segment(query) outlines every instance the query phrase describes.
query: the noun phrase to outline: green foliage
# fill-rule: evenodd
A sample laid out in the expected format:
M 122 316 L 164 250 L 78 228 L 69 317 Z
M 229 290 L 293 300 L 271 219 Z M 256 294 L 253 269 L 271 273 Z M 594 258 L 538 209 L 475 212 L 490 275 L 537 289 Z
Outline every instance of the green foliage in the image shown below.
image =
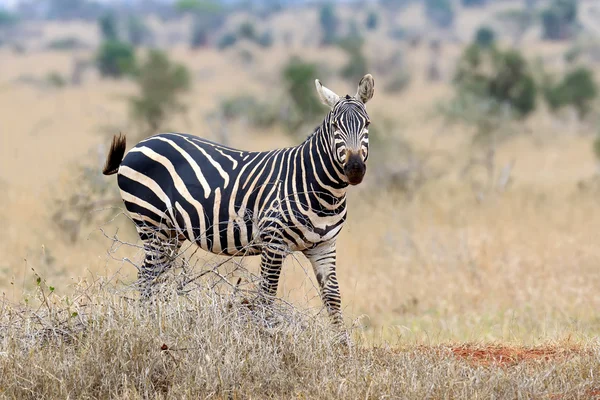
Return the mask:
M 592 71 L 584 67 L 579 67 L 569 72 L 563 77 L 561 81 L 555 84 L 548 82 L 544 85 L 543 93 L 546 100 L 551 109 L 555 111 L 567 106 L 573 106 L 583 117 L 590 109 L 591 103 L 597 98 L 598 90 Z
M 248 21 L 247 21 L 243 23 L 238 27 L 238 37 L 241 39 L 246 39 L 251 41 L 255 41 L 257 37 L 255 26 L 252 22 Z
M 15 14 L 5 10 L 0 9 L 0 29 L 4 27 L 7 27 L 15 25 L 19 20 L 17 16 Z
M 238 39 L 236 35 L 233 33 L 226 33 L 218 40 L 217 45 L 218 49 L 223 50 L 230 47 L 235 45 L 236 44 Z
M 128 74 L 132 74 L 135 69 L 135 54 L 134 49 L 130 44 L 116 40 L 107 40 L 101 44 L 96 59 L 99 70 L 102 76 L 118 78 Z
M 115 13 L 109 12 L 100 17 L 98 21 L 99 26 L 100 30 L 103 40 L 108 41 L 114 41 L 118 40 L 118 26 L 117 19 Z
M 377 29 L 379 22 L 379 16 L 375 11 L 371 10 L 367 15 L 366 22 L 365 20 L 365 25 L 366 29 L 372 31 Z
M 283 77 L 286 89 L 290 98 L 296 107 L 300 115 L 303 120 L 312 120 L 321 112 L 322 108 L 316 94 L 314 80 L 317 76 L 317 66 L 311 63 L 307 63 L 296 57 L 291 59 L 283 69 Z
M 130 102 L 132 117 L 142 125 L 145 133 L 149 135 L 157 132 L 173 113 L 185 111 L 185 107 L 180 100 L 180 95 L 189 89 L 191 82 L 190 74 L 184 66 L 171 62 L 165 53 L 157 50 L 151 50 L 148 54 L 146 59 L 139 69 L 135 79 L 139 89 L 139 96 L 131 97 Z
M 434 23 L 440 27 L 445 28 L 452 26 L 454 19 L 454 11 L 450 0 L 425 0 L 425 6 L 426 16 Z
M 126 27 L 127 29 L 127 36 L 130 43 L 135 47 L 139 46 L 146 42 L 151 32 L 147 25 L 146 25 L 142 19 L 136 16 L 129 16 Z
M 482 6 L 486 5 L 486 4 L 488 0 L 461 0 L 462 5 L 465 7 L 473 7 Z
M 476 31 L 475 38 L 475 43 L 482 47 L 488 47 L 492 46 L 495 42 L 495 32 L 490 27 L 486 26 L 482 26 Z
M 223 10 L 223 8 L 219 1 L 205 0 L 176 0 L 175 7 L 178 11 L 186 13 L 205 14 L 203 15 L 212 14 L 220 14 Z
M 544 39 L 553 40 L 561 40 L 568 39 L 572 34 L 576 25 L 577 15 L 577 0 L 553 0 L 552 2 L 541 14 L 543 30 L 543 35 Z
M 274 39 L 273 40 L 273 35 L 271 31 L 265 31 L 264 33 L 259 36 L 256 40 L 256 43 L 262 47 L 267 48 L 272 46 Z
M 334 43 L 336 39 L 337 35 L 337 31 L 339 22 L 337 17 L 335 13 L 335 8 L 333 3 L 325 3 L 321 8 L 319 14 L 319 20 L 321 28 L 323 35 L 321 43 L 324 45 L 330 45 Z
M 368 62 L 362 50 L 363 44 L 363 40 L 360 38 L 353 38 L 349 37 L 339 42 L 340 47 L 347 53 L 348 59 L 347 63 L 342 68 L 340 71 L 340 75 L 347 80 L 351 82 L 358 82 L 368 71 Z
M 496 109 L 503 108 L 508 105 L 513 113 L 518 117 L 526 116 L 536 108 L 536 86 L 526 60 L 517 50 L 502 51 L 494 47 L 484 48 L 475 44 L 466 49 L 458 63 L 454 81 L 458 91 L 491 103 L 491 113 Z

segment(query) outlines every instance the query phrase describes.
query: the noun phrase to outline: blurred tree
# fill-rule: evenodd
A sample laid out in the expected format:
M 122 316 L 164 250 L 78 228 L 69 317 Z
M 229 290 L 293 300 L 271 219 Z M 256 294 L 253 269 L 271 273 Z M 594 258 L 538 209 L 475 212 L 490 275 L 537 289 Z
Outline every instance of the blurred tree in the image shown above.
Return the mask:
M 98 22 L 102 38 L 106 41 L 114 41 L 118 40 L 118 24 L 116 15 L 112 12 L 108 12 L 99 18 Z
M 321 7 L 319 15 L 319 20 L 323 35 L 321 42 L 324 45 L 329 45 L 333 44 L 336 39 L 337 35 L 338 23 L 338 18 L 336 17 L 335 10 L 333 3 L 326 3 Z
M 483 6 L 487 4 L 488 0 L 461 0 L 462 5 L 466 7 L 472 7 Z
M 127 20 L 127 34 L 129 42 L 134 46 L 137 47 L 145 43 L 148 43 L 151 35 L 151 31 L 141 18 L 133 15 L 130 15 Z
M 238 39 L 236 35 L 234 33 L 228 32 L 230 33 L 226 33 L 218 40 L 217 45 L 218 49 L 223 50 L 230 47 L 235 45 L 236 44 Z
M 313 122 L 322 111 L 321 103 L 317 97 L 314 82 L 317 76 L 317 65 L 305 62 L 294 56 L 283 69 L 283 78 L 287 92 L 295 107 L 299 115 L 299 120 L 291 122 L 291 129 L 298 128 L 302 123 Z
M 475 43 L 482 47 L 489 47 L 495 44 L 495 33 L 491 27 L 487 26 L 482 26 L 476 31 L 475 38 Z
M 2 9 L 0 9 L 0 30 L 4 27 L 12 26 L 16 24 L 17 23 L 19 19 L 16 14 L 13 13 Z
M 102 43 L 98 51 L 96 58 L 97 65 L 102 76 L 118 78 L 128 74 L 132 74 L 135 70 L 135 53 L 133 48 L 130 44 L 114 40 L 107 40 Z
M 484 47 L 474 44 L 467 48 L 461 57 L 458 64 L 454 82 L 458 91 L 478 98 L 487 100 L 490 104 L 491 112 L 498 108 L 509 107 L 512 113 L 519 117 L 526 116 L 536 108 L 536 86 L 525 59 L 517 50 L 502 51 L 494 47 Z
M 191 84 L 190 74 L 184 66 L 171 62 L 165 53 L 158 50 L 151 50 L 148 54 L 146 59 L 140 67 L 136 75 L 135 80 L 139 88 L 139 95 L 130 98 L 130 104 L 132 116 L 142 126 L 144 137 L 156 133 L 173 114 L 185 111 L 185 105 L 181 103 L 180 98 L 181 94 L 189 89 Z
M 442 28 L 447 28 L 453 25 L 454 19 L 454 11 L 450 0 L 425 0 L 425 7 L 426 15 L 428 19 L 438 26 Z
M 578 112 L 580 117 L 584 117 L 589 111 L 591 107 L 591 103 L 596 99 L 598 93 L 598 89 L 591 70 L 584 67 L 579 67 L 567 73 L 558 83 L 552 83 L 551 78 L 546 77 L 543 89 L 544 97 L 552 110 L 556 111 L 566 106 L 573 106 Z
M 254 24 L 249 21 L 247 21 L 243 23 L 238 27 L 238 37 L 241 39 L 246 39 L 252 41 L 256 41 L 257 37 L 256 29 Z
M 175 7 L 179 12 L 192 15 L 193 21 L 190 42 L 190 47 L 194 49 L 207 45 L 210 35 L 219 30 L 224 24 L 226 17 L 225 9 L 222 3 L 215 0 L 176 0 Z
M 368 30 L 376 30 L 378 25 L 379 19 L 379 17 L 377 13 L 373 10 L 371 10 L 367 15 L 366 22 L 365 20 L 365 25 Z
M 553 0 L 551 3 L 541 14 L 543 30 L 543 38 L 550 40 L 562 40 L 567 39 L 573 35 L 576 26 L 578 9 L 577 8 L 577 0 Z
M 348 61 L 342 68 L 340 71 L 340 75 L 345 79 L 351 82 L 358 82 L 368 71 L 368 62 L 362 50 L 364 41 L 360 36 L 348 36 L 348 37 L 338 42 L 340 47 L 347 53 Z

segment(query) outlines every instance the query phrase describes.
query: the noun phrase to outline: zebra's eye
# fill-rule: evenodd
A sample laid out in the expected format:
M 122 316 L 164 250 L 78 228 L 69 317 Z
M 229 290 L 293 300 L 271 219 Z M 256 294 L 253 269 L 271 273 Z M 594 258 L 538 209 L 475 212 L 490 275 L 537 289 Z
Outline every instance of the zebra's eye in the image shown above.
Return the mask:
M 371 122 L 370 120 L 367 120 L 365 124 L 365 128 L 368 128 Z

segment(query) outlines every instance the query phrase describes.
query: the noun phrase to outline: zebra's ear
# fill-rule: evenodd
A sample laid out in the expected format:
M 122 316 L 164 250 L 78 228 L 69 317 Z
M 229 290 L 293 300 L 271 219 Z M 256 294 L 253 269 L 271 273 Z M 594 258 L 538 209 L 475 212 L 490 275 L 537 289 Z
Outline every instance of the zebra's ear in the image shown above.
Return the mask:
M 366 74 L 359 83 L 357 91 L 355 98 L 365 104 L 373 97 L 374 91 L 374 80 L 371 74 Z
M 328 106 L 333 109 L 333 108 L 340 98 L 339 96 L 329 89 L 322 85 L 320 81 L 316 78 L 315 83 L 316 88 L 322 103 Z

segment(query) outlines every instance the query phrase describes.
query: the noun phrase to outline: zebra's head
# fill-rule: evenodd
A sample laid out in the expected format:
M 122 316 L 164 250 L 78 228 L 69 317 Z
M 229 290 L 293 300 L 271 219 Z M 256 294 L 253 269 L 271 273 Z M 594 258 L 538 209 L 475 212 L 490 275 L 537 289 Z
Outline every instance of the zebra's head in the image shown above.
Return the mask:
M 315 82 L 321 101 L 332 109 L 329 115 L 327 128 L 331 134 L 331 140 L 333 156 L 336 161 L 343 170 L 345 178 L 349 184 L 354 185 L 361 183 L 366 172 L 366 164 L 369 144 L 368 135 L 368 128 L 370 121 L 365 105 L 374 95 L 374 78 L 368 73 L 359 82 L 357 93 L 353 96 L 348 95 L 341 97 L 321 84 L 318 78 Z

